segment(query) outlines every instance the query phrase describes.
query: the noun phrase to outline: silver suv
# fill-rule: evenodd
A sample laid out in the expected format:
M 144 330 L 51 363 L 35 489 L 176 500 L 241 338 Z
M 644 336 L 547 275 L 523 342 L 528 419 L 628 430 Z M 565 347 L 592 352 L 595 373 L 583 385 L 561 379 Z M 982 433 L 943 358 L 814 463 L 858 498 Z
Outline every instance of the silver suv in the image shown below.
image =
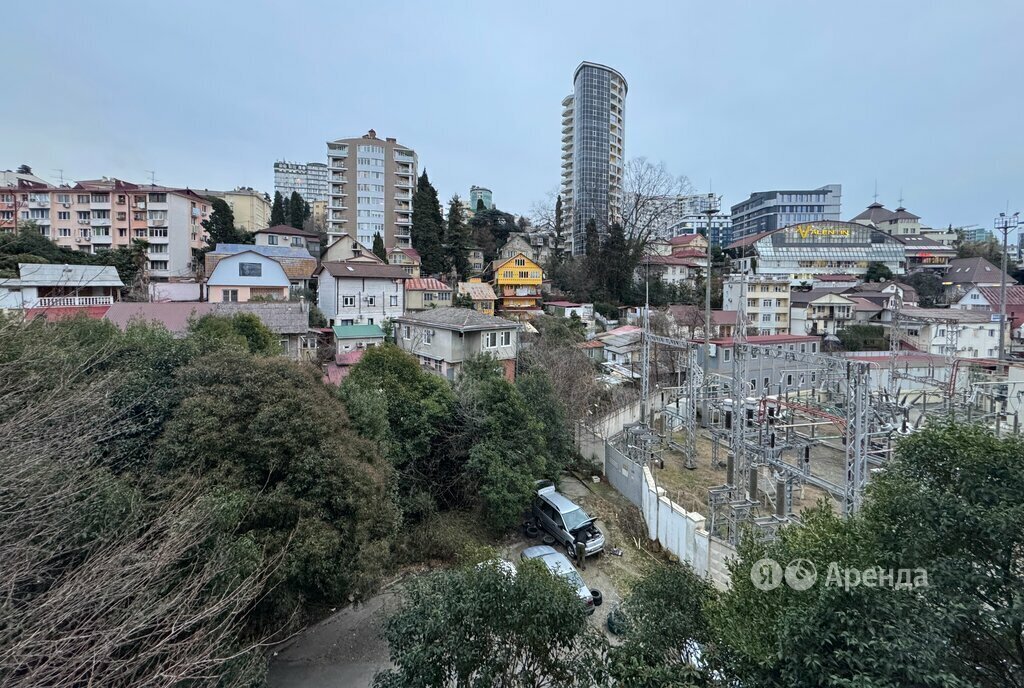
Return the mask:
M 553 536 L 571 558 L 575 558 L 577 541 L 585 542 L 585 555 L 590 556 L 603 551 L 605 540 L 604 536 L 594 523 L 595 519 L 591 517 L 579 506 L 555 490 L 554 485 L 546 484 L 539 489 L 533 504 L 533 514 L 539 526 Z

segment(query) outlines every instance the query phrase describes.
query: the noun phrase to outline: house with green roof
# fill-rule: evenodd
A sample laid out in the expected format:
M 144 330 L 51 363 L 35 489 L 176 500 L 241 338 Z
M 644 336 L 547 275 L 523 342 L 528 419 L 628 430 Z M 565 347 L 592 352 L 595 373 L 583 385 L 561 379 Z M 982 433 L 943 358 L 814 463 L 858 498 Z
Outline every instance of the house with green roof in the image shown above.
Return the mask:
M 363 324 L 359 325 L 336 325 L 332 327 L 335 340 L 336 357 L 357 350 L 362 350 L 384 344 L 385 334 L 381 327 L 374 325 Z

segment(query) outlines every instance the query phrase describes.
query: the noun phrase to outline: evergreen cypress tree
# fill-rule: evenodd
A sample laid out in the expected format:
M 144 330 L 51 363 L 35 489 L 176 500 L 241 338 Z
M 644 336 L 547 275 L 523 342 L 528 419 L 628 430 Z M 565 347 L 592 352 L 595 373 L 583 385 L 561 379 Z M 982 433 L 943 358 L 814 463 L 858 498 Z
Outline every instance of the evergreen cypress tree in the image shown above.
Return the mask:
M 487 209 L 485 203 L 482 198 L 478 198 L 477 204 L 474 212 L 482 212 Z
M 442 242 L 443 228 L 442 215 L 436 190 L 430 182 L 425 169 L 418 179 L 417 189 L 413 197 L 412 230 L 412 247 L 419 252 L 421 257 L 421 270 L 426 275 L 441 274 L 445 269 L 444 247 Z
M 291 226 L 297 229 L 302 229 L 306 216 L 306 204 L 299 192 L 293 191 L 288 203 L 287 218 L 287 223 Z
M 278 191 L 275 191 L 271 214 L 270 225 L 273 226 L 283 225 L 287 222 L 282 194 Z
M 464 219 L 462 201 L 456 193 L 449 202 L 448 220 L 445 241 L 447 249 L 448 262 L 456 271 L 460 279 L 466 279 L 469 269 L 468 252 L 471 241 L 470 230 Z
M 387 257 L 387 253 L 382 236 L 378 231 L 374 236 L 372 250 L 373 253 L 385 263 L 388 263 Z
M 555 244 L 553 253 L 554 263 L 556 266 L 562 262 L 563 256 L 563 244 L 564 240 L 563 235 L 563 211 L 561 194 L 559 194 L 556 199 L 554 214 L 554 224 Z

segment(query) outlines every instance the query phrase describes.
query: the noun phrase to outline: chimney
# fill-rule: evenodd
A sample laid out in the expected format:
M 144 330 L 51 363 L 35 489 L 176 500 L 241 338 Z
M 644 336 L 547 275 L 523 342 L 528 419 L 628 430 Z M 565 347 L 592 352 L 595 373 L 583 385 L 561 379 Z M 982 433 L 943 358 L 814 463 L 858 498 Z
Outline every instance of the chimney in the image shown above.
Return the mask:
M 376 139 L 376 133 L 374 129 L 370 129 L 368 132 L 367 137 L 368 138 L 372 139 Z
M 386 142 L 391 143 L 396 143 L 396 138 L 392 137 L 388 137 L 387 139 L 386 137 Z

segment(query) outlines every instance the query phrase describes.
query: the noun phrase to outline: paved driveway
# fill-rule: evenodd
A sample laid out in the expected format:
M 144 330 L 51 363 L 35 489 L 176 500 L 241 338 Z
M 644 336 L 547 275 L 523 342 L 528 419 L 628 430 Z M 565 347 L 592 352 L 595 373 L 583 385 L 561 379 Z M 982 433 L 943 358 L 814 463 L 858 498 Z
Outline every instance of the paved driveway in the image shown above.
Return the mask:
M 361 688 L 370 686 L 374 675 L 380 670 L 390 667 L 388 645 L 380 636 L 381 625 L 384 617 L 398 604 L 394 588 L 369 599 L 366 603 L 346 608 L 313 627 L 308 628 L 283 646 L 271 660 L 268 681 L 271 688 L 311 688 L 344 687 Z

